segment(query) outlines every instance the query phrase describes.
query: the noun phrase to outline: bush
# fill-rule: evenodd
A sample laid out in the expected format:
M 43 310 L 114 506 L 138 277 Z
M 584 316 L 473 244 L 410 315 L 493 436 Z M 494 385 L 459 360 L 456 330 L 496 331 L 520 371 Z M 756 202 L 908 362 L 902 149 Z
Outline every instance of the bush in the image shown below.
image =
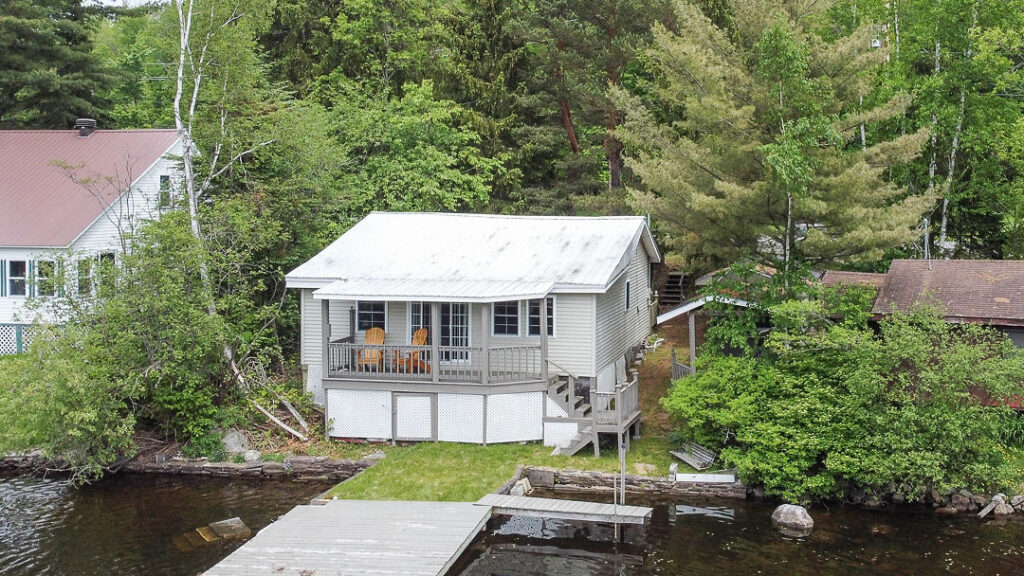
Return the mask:
M 187 457 L 192 458 L 196 458 L 205 457 L 212 461 L 224 461 L 227 457 L 222 441 L 222 434 L 214 430 L 210 430 L 203 434 L 195 436 L 186 443 L 182 449 L 182 454 Z
M 840 498 L 853 488 L 879 494 L 897 492 L 913 500 L 929 488 L 1004 488 L 1010 481 L 1001 443 L 1014 433 L 998 400 L 1021 392 L 1022 354 L 998 333 L 979 326 L 946 324 L 934 310 L 918 310 L 908 315 L 896 314 L 882 322 L 880 338 L 857 321 L 851 325 L 838 318 L 818 300 L 785 302 L 771 309 L 777 323 L 764 351 L 736 358 L 706 352 L 697 376 L 678 380 L 662 402 L 691 438 L 721 450 L 722 458 L 735 465 L 744 481 L 763 484 L 767 493 L 791 500 L 824 500 Z

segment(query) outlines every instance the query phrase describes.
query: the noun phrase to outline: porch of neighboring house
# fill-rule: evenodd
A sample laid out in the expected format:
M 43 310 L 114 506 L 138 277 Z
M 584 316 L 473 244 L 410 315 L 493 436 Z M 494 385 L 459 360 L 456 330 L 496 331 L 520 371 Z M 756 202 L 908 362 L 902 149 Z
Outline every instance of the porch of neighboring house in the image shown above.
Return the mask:
M 641 421 L 636 376 L 625 382 L 625 358 L 617 385 L 599 392 L 593 378 L 581 378 L 564 368 L 549 353 L 549 335 L 553 335 L 553 305 L 550 298 L 498 302 L 357 301 L 321 298 L 323 389 L 328 392 L 334 390 L 378 404 L 390 394 L 390 429 L 382 429 L 380 437 L 396 441 L 451 441 L 453 427 L 464 427 L 453 436 L 462 441 L 484 444 L 528 439 L 569 445 L 573 453 L 592 442 L 595 455 L 599 454 L 599 434 L 623 431 L 626 439 Z M 546 303 L 547 314 L 539 313 Z

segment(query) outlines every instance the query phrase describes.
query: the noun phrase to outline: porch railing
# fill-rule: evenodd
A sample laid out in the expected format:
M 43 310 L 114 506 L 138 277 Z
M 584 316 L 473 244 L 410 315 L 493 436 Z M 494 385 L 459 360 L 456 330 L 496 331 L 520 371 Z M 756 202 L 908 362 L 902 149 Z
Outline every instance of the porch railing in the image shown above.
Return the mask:
M 615 390 L 608 392 L 599 392 L 591 389 L 591 406 L 595 423 L 600 424 L 619 425 L 623 423 L 633 414 L 639 410 L 638 380 L 635 374 L 632 381 L 616 386 Z
M 543 379 L 541 346 L 507 346 L 490 348 L 441 346 L 437 347 L 437 358 L 433 346 L 389 345 L 371 345 L 348 342 L 333 342 L 328 345 L 327 360 L 327 378 L 347 379 L 482 384 L 534 381 Z

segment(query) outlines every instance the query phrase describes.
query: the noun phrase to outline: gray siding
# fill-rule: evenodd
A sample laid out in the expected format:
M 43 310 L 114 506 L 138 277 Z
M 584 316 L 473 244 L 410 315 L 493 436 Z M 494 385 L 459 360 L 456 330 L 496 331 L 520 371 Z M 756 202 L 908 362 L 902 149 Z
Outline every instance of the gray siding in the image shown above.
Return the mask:
M 649 335 L 651 330 L 648 305 L 650 296 L 649 275 L 649 261 L 647 253 L 642 242 L 638 242 L 633 258 L 627 269 L 617 280 L 606 293 L 597 295 L 596 300 L 596 352 L 595 365 L 598 373 L 617 360 L 631 347 L 639 343 Z M 624 309 L 626 280 L 630 280 L 631 304 L 629 310 Z

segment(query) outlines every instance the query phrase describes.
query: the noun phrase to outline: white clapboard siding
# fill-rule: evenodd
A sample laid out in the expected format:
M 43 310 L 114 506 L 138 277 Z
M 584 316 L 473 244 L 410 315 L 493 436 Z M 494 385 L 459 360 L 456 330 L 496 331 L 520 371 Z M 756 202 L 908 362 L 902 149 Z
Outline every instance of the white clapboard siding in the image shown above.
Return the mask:
M 642 341 L 650 332 L 650 316 L 648 305 L 650 295 L 649 276 L 649 262 L 643 243 L 638 243 L 633 258 L 626 271 L 612 286 L 606 293 L 597 296 L 596 356 L 596 365 L 598 372 L 615 362 L 631 347 Z M 626 280 L 630 281 L 631 304 L 629 310 L 624 309 Z

